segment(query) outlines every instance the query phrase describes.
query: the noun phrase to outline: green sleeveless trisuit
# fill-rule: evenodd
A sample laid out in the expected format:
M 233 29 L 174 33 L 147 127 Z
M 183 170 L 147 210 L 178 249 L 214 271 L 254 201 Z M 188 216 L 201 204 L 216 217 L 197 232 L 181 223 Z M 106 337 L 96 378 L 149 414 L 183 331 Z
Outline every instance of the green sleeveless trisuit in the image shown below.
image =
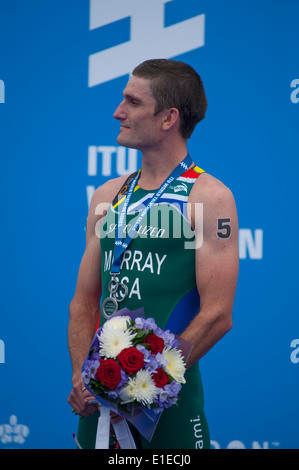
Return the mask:
M 126 308 L 133 310 L 143 307 L 146 317 L 153 317 L 159 326 L 180 335 L 200 309 L 200 299 L 196 285 L 195 266 L 195 238 L 187 216 L 187 205 L 188 197 L 194 183 L 203 171 L 199 167 L 195 166 L 173 181 L 158 202 L 154 204 L 142 222 L 134 239 L 123 254 L 119 280 L 128 287 L 128 296 L 119 303 L 119 309 Z M 210 449 L 210 436 L 204 409 L 203 391 L 198 362 L 185 372 L 186 383 L 182 387 L 178 405 L 164 410 L 151 441 L 147 441 L 130 424 L 138 448 L 149 449 Z M 109 296 L 108 285 L 111 278 L 110 271 L 113 257 L 115 233 L 120 206 L 124 202 L 126 190 L 131 178 L 123 187 L 110 206 L 102 224 L 101 239 L 102 264 L 101 268 L 102 284 L 102 301 Z M 137 183 L 127 212 L 125 234 L 154 193 L 139 187 Z M 94 448 L 98 414 L 87 417 L 81 417 L 79 421 L 78 440 L 82 448 Z M 101 315 L 100 324 L 106 319 Z

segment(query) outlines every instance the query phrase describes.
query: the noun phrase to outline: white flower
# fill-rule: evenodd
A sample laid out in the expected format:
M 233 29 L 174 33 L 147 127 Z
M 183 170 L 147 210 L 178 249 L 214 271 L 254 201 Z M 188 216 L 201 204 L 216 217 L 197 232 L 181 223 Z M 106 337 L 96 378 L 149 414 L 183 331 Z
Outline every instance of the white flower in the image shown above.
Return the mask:
M 132 333 L 130 329 L 125 331 L 121 328 L 103 328 L 103 329 L 100 335 L 98 335 L 99 343 L 99 352 L 102 357 L 109 358 L 114 358 L 124 349 L 132 346 L 132 341 L 136 334 Z
M 120 403 L 125 404 L 134 401 L 135 399 L 136 383 L 134 379 L 130 378 L 127 383 L 119 392 L 119 398 L 123 401 Z
M 162 354 L 169 363 L 163 367 L 164 371 L 172 376 L 175 381 L 179 383 L 186 383 L 184 376 L 185 370 L 186 370 L 184 361 L 180 350 L 178 350 L 168 347 L 163 350 Z
M 128 322 L 132 321 L 130 320 L 132 319 L 128 316 L 116 316 L 105 322 L 103 326 L 103 330 L 110 329 L 120 329 L 123 331 L 127 330 L 128 326 Z
M 128 403 L 135 400 L 141 403 L 146 406 L 149 406 L 157 396 L 157 388 L 152 378 L 150 371 L 146 370 L 139 370 L 137 373 L 135 378 L 130 378 L 127 383 L 120 392 L 119 395 L 123 403 Z
M 157 389 L 155 384 L 152 378 L 152 376 L 149 370 L 141 370 L 137 372 L 135 379 L 136 386 L 135 393 L 135 399 L 140 402 L 144 405 L 150 405 L 157 396 Z

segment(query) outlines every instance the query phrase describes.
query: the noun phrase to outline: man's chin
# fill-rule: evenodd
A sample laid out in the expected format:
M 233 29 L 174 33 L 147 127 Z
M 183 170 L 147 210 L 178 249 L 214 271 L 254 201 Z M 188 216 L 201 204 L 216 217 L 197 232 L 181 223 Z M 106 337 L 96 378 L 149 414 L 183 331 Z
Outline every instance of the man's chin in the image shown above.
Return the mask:
M 117 143 L 122 146 L 126 147 L 128 146 L 127 143 L 126 139 L 122 138 L 121 134 L 119 134 L 116 140 L 117 140 Z
M 127 148 L 138 149 L 138 147 L 134 143 L 129 141 L 128 139 L 123 138 L 121 137 L 123 136 L 119 135 L 116 140 L 119 145 Z

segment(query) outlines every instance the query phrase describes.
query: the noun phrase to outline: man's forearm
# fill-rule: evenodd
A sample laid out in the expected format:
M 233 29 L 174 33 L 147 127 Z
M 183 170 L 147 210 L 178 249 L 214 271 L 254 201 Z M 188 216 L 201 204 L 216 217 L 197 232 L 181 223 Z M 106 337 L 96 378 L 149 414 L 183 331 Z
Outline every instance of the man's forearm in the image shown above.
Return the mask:
M 73 382 L 79 379 L 81 375 L 81 370 L 83 362 L 87 354 L 93 338 L 94 337 L 96 324 L 99 316 L 99 305 L 91 305 L 73 298 L 73 300 L 70 305 L 69 312 L 70 316 L 68 330 L 68 342 L 73 371 Z
M 190 324 L 180 336 L 193 345 L 193 348 L 187 362 L 187 368 L 191 367 L 196 362 L 208 352 L 232 327 L 231 313 L 216 313 L 207 315 L 201 310 L 196 316 Z

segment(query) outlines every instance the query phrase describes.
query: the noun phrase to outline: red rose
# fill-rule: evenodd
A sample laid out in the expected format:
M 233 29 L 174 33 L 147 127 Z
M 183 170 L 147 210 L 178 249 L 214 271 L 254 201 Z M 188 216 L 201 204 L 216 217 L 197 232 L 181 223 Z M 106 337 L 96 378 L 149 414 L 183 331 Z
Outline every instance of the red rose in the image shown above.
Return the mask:
M 96 372 L 96 376 L 99 380 L 102 383 L 108 388 L 112 390 L 118 385 L 121 379 L 121 370 L 119 364 L 112 359 L 100 359 L 100 366 Z
M 148 335 L 147 335 L 145 339 L 145 343 L 148 343 L 150 348 L 150 351 L 154 354 L 160 353 L 163 351 L 164 345 L 164 340 L 158 336 L 153 333 Z
M 153 374 L 153 379 L 157 387 L 162 388 L 168 383 L 168 377 L 167 375 L 162 368 L 160 368 L 155 371 L 157 372 Z
M 120 354 L 117 357 L 121 366 L 124 371 L 130 375 L 134 374 L 136 372 L 141 369 L 144 365 L 144 357 L 143 353 L 138 350 L 138 349 L 134 347 L 130 347 L 122 350 Z

